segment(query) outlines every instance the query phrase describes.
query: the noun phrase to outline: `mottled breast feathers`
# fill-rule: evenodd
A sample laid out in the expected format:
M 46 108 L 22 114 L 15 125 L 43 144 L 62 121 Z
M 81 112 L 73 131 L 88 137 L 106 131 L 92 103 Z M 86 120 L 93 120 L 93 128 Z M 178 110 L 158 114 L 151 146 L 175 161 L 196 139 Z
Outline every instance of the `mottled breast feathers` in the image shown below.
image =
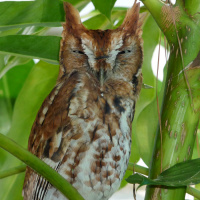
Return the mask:
M 62 37 L 60 51 L 60 71 L 56 86 L 54 88 L 44 101 L 38 113 L 32 128 L 29 140 L 28 147 L 29 151 L 34 154 L 52 167 L 74 186 L 85 199 L 90 200 L 94 200 L 108 199 L 119 187 L 127 167 L 130 155 L 132 121 L 134 117 L 135 105 L 137 99 L 142 85 L 142 77 L 141 70 L 143 53 L 142 52 L 141 25 L 139 18 L 139 4 L 135 3 L 131 9 L 129 10 L 123 23 L 120 27 L 114 30 L 88 30 L 82 24 L 77 10 L 68 3 L 64 2 L 64 7 L 66 14 L 66 20 Z M 43 178 L 35 173 L 32 169 L 27 168 L 24 186 L 24 200 L 67 200 L 64 196 Z

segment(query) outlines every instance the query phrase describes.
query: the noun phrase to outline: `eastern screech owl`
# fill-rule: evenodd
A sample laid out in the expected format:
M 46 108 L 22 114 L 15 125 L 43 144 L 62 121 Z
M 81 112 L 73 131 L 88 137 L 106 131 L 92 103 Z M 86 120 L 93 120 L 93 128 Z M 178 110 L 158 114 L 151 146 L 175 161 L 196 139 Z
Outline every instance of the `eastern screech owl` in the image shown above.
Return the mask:
M 136 101 L 142 85 L 142 76 L 141 71 L 143 52 L 142 53 L 141 24 L 139 17 L 139 3 L 135 3 L 132 8 L 128 11 L 123 24 L 115 30 L 89 30 L 84 27 L 81 22 L 78 11 L 68 3 L 64 3 L 64 7 L 66 14 L 66 21 L 62 35 L 60 51 L 60 71 L 56 86 L 44 101 L 38 113 L 32 128 L 29 140 L 28 147 L 29 151 L 37 156 L 61 174 L 69 182 L 73 185 L 86 200 L 96 200 L 107 199 L 117 190 L 126 171 L 130 155 L 131 141 L 131 126 L 134 115 Z M 23 191 L 25 200 L 62 200 L 66 199 L 63 195 L 44 179 L 29 168 L 27 168 Z

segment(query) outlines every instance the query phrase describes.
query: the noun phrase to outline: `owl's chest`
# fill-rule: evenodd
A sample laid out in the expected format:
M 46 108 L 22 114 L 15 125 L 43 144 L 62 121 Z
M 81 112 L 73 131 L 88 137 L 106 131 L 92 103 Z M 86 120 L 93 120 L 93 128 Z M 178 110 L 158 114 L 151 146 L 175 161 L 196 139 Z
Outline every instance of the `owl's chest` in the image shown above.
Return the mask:
M 102 98 L 95 102 L 79 102 L 77 108 L 75 102 L 79 100 L 76 99 L 70 108 L 69 113 L 73 129 L 71 134 L 76 133 L 76 134 L 80 133 L 81 137 L 73 139 L 70 142 L 66 155 L 67 162 L 63 165 L 60 172 L 80 193 L 86 199 L 108 199 L 119 186 L 126 170 L 130 156 L 131 136 L 131 123 L 133 111 L 133 106 L 134 102 L 128 101 L 122 103 L 120 99 L 115 99 L 115 102 L 112 103 L 111 99 L 106 99 Z
M 129 141 L 131 133 L 131 126 L 133 118 L 134 112 L 134 102 L 132 99 L 119 97 L 120 96 L 103 96 L 97 95 L 92 98 L 87 90 L 82 90 L 82 94 L 72 99 L 71 103 L 69 107 L 69 115 L 72 127 L 71 135 L 75 134 L 79 134 L 81 136 L 75 142 L 87 142 L 99 149 L 103 148 L 104 142 L 113 146 L 117 146 L 120 148 L 119 144 L 123 145 L 125 141 Z M 109 151 L 109 147 L 105 147 L 105 152 Z M 122 139 L 123 138 L 123 142 L 120 142 Z M 125 149 L 122 146 L 121 149 Z
M 75 187 L 84 198 L 88 200 L 106 200 L 117 190 L 126 171 L 130 155 L 131 139 L 131 127 L 134 111 L 134 101 L 129 98 L 124 98 L 117 95 L 108 94 L 102 95 L 95 89 L 89 89 L 82 82 L 77 85 L 72 96 L 68 110 L 68 119 L 71 127 L 64 135 L 65 150 L 65 155 L 59 168 L 58 172 Z M 52 190 L 49 195 L 53 193 L 54 198 L 56 195 L 57 191 L 52 188 Z

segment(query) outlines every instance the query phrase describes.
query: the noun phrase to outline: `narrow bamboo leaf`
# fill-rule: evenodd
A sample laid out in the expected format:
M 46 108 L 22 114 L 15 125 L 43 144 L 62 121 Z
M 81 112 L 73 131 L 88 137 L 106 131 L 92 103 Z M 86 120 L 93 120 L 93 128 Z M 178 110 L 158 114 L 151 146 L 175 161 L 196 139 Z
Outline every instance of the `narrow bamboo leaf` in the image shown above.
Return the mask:
M 158 179 L 150 179 L 140 174 L 136 174 L 132 175 L 126 179 L 128 183 L 133 183 L 131 184 L 137 183 L 141 185 L 139 186 L 146 185 L 160 185 L 172 187 L 181 187 L 189 185 L 192 185 L 200 183 L 200 159 L 194 159 L 196 160 L 191 160 L 179 163 L 168 169 L 162 172 L 157 178 Z
M 181 182 L 181 184 L 187 185 L 191 185 L 200 183 L 200 159 L 198 158 L 199 159 L 190 160 L 183 162 L 179 163 L 168 169 L 164 171 L 159 175 L 157 179 L 160 180 L 171 182 L 171 181 L 176 182 Z
M 34 25 L 41 26 L 61 26 L 60 22 L 64 21 L 64 13 L 63 6 L 61 1 L 49 0 L 46 0 L 42 1 L 38 1 L 18 2 L 14 2 L 10 1 L 6 2 L 1 2 L 0 5 L 0 19 L 1 17 L 0 26 L 0 30 L 4 30 L 17 27 L 21 27 Z
M 0 131 L 4 134 L 6 134 L 9 130 L 11 123 L 11 119 L 10 108 L 9 110 L 7 103 L 7 99 L 5 97 L 1 97 L 0 95 Z M 0 157 L 0 163 L 3 158 L 4 161 L 4 156 L 3 156 L 0 151 L 1 156 Z M 0 81 L 0 88 L 1 86 L 1 79 Z M 1 88 L 0 91 L 1 92 L 2 92 Z
M 12 115 L 12 109 L 11 102 L 9 96 L 8 82 L 6 78 L 7 77 L 2 77 L 4 78 L 0 78 L 0 129 L 1 133 L 6 134 L 7 134 L 8 131 L 10 127 Z M 5 58 L 4 56 L 0 55 L 0 69 L 4 68 Z M 5 156 L 0 151 L 0 169 L 1 167 L 1 160 L 4 160 Z
M 69 183 L 59 174 L 53 169 L 45 163 L 35 156 L 28 151 L 23 148 L 7 137 L 1 134 L 0 135 L 0 147 L 7 151 L 16 157 L 21 160 L 45 178 L 60 191 L 69 199 L 74 200 L 79 200 L 83 199 L 81 196 L 73 186 Z
M 41 1 L 28 1 L 16 2 L 12 1 L 0 2 L 0 31 L 5 30 L 22 27 L 31 26 L 46 26 L 50 27 L 61 26 L 61 22 L 64 22 L 65 15 L 63 7 L 63 2 L 58 0 L 45 0 Z M 87 4 L 89 0 L 73 0 L 69 1 L 71 3 L 79 10 L 83 9 Z
M 87 19 L 94 17 L 100 14 L 102 14 L 97 10 L 92 10 L 92 11 L 86 14 L 81 17 L 84 21 L 85 17 Z
M 110 20 L 111 16 L 111 12 L 113 8 L 116 1 L 117 0 L 100 0 L 102 1 L 96 0 L 92 0 L 92 2 L 94 5 L 96 9 L 97 9 L 103 14 Z
M 10 56 L 8 60 L 7 57 L 9 56 L 6 55 L 4 56 L 7 56 L 6 58 L 4 57 L 5 60 L 7 60 L 6 65 L 5 62 L 3 64 L 0 71 L 0 79 L 11 69 L 16 66 L 22 65 L 27 63 L 27 62 L 31 60 L 28 58 L 20 57 Z
M 37 58 L 45 60 L 54 63 L 58 63 L 59 57 L 60 37 L 54 36 L 48 36 L 18 35 L 10 35 L 8 36 L 0 37 L 0 53 L 6 54 L 17 55 L 25 56 L 31 58 Z
M 110 23 L 107 18 L 103 15 L 101 14 L 99 14 L 87 20 L 83 23 L 85 27 L 89 28 L 87 29 L 92 29 L 94 30 L 99 29 L 103 29 L 103 27 L 104 27 L 109 24 L 110 24 Z
M 22 65 L 18 65 L 7 72 L 6 75 L 8 83 L 8 87 L 10 95 L 10 97 L 13 104 L 18 95 L 20 91 L 23 86 L 26 79 L 31 70 L 35 64 L 34 64 L 33 60 L 31 60 L 27 63 Z
M 149 169 L 133 163 L 129 163 L 128 165 L 128 169 L 127 170 L 133 171 L 133 167 L 134 169 L 135 172 L 141 173 L 145 175 L 148 175 L 149 173 Z M 195 185 L 195 188 L 194 188 L 190 186 L 187 186 L 187 193 L 197 198 L 198 199 L 200 199 L 200 190 L 199 190 L 195 189 L 198 185 L 199 186 L 199 184 L 197 185 Z M 142 179 L 141 178 L 140 174 L 139 173 L 139 176 L 138 178 L 137 177 L 136 175 L 136 179 L 138 179 Z M 198 188 L 198 189 L 200 188 L 198 187 Z
M 17 65 L 16 68 L 13 68 L 5 75 L 1 78 L 0 76 L 0 124 L 0 129 L 2 133 L 6 134 L 10 128 L 13 111 L 14 104 L 17 97 L 27 77 L 34 64 L 34 63 L 31 59 L 31 61 L 23 65 Z M 2 154 L 1 153 L 0 161 L 1 163 L 2 158 Z M 15 62 L 13 63 L 17 63 L 18 58 Z
M 90 13 L 84 16 L 83 18 L 86 17 L 91 17 L 87 20 L 83 22 L 84 26 L 85 26 L 89 29 L 93 29 L 93 30 L 97 29 L 101 29 L 103 30 L 108 29 L 112 29 L 114 28 L 113 24 L 109 21 L 107 17 L 99 12 L 100 11 L 95 10 Z M 122 22 L 124 18 L 126 13 L 126 9 L 124 8 L 114 8 L 112 12 L 112 22 L 117 22 L 117 26 L 115 25 L 117 28 L 121 23 L 118 22 Z

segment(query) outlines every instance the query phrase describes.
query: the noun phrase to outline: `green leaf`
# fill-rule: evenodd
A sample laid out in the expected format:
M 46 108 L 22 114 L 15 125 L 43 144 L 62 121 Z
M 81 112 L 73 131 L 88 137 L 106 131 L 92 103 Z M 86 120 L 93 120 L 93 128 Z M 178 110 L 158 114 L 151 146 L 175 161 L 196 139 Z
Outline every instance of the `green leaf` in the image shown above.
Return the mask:
M 113 8 L 116 1 L 117 0 L 100 0 L 102 1 L 96 0 L 92 0 L 92 2 L 94 5 L 96 9 L 97 9 L 110 20 L 111 20 L 111 12 Z
M 1 107 L 0 112 L 0 131 L 4 134 L 6 134 L 8 131 L 10 127 L 11 121 L 11 114 L 12 114 L 10 110 L 10 105 L 7 105 L 11 103 L 7 101 L 9 100 L 5 98 L 0 96 L 0 109 Z M 3 156 L 1 153 L 0 160 L 4 157 Z M 1 79 L 0 81 L 0 87 L 1 87 Z M 0 93 L 2 91 L 1 88 L 0 89 Z
M 34 64 L 33 60 L 31 60 L 27 63 L 22 65 L 18 65 L 7 72 L 6 75 L 8 83 L 8 87 L 11 100 L 15 101 L 15 100 L 24 84 L 25 81 L 28 75 L 35 64 Z
M 61 1 L 49 0 L 45 0 L 41 1 L 37 1 L 19 2 L 14 2 L 10 1 L 6 2 L 0 2 L 0 30 L 7 30 L 12 28 L 30 26 L 34 25 L 37 26 L 61 26 L 60 22 L 64 22 L 64 11 L 63 6 Z
M 28 1 L 16 2 L 12 1 L 0 2 L 0 31 L 7 30 L 15 28 L 31 26 L 39 26 L 54 27 L 61 26 L 61 22 L 65 22 L 65 15 L 63 7 L 63 2 L 59 0 L 45 0 L 41 1 L 37 0 L 39 1 Z M 69 2 L 73 4 L 79 11 L 85 7 L 89 2 L 89 0 L 70 0 Z
M 60 39 L 62 38 L 55 36 L 43 36 L 23 35 L 10 35 L 8 36 L 0 37 L 0 53 L 6 54 L 17 55 L 25 56 L 31 58 L 36 58 L 45 60 L 52 63 L 58 63 L 59 57 Z
M 10 127 L 11 123 L 12 114 L 13 110 L 13 106 L 18 95 L 28 75 L 34 64 L 34 63 L 35 62 L 31 61 L 23 65 L 19 65 L 15 68 L 13 68 L 6 73 L 2 78 L 0 76 L 0 109 L 0 131 L 5 134 L 7 133 Z M 13 63 L 18 63 L 17 61 L 21 60 L 19 59 L 14 59 L 16 62 Z
M 107 17 L 99 12 L 98 10 L 95 10 L 84 16 L 83 17 L 83 18 L 87 18 L 90 17 L 89 19 L 83 22 L 84 26 L 88 28 L 89 29 L 94 29 L 92 30 L 101 29 L 103 30 L 108 29 L 112 29 L 114 28 L 113 24 L 109 21 Z M 112 12 L 112 21 L 113 23 L 117 21 L 118 23 L 114 26 L 118 27 L 122 22 L 125 16 L 127 8 L 123 8 L 117 7 L 119 8 L 114 8 Z
M 11 69 L 16 66 L 23 65 L 27 63 L 27 62 L 31 60 L 29 58 L 19 57 L 4 55 L 6 56 L 1 55 L 5 58 L 3 59 L 7 61 L 3 63 L 0 71 L 0 79 Z
M 141 185 L 138 186 L 140 187 L 144 185 L 159 185 L 161 184 L 157 184 L 152 180 L 140 174 L 136 173 L 136 174 L 129 176 L 126 180 L 128 183 L 135 184 L 137 183 Z
M 89 29 L 94 29 L 92 30 L 101 29 L 106 29 L 104 28 L 108 25 L 110 25 L 110 23 L 107 18 L 103 15 L 101 14 L 99 14 L 87 20 L 83 23 L 85 27 L 87 27 Z
M 174 183 L 172 184 L 177 185 L 192 185 L 200 183 L 200 159 L 198 158 L 199 159 L 190 160 L 183 162 L 179 163 L 164 171 L 159 175 L 157 179 L 159 180 L 163 180 L 164 181 L 169 182 L 173 181 Z
M 8 86 L 8 82 L 6 77 L 2 77 L 4 78 L 0 78 L 0 131 L 4 134 L 6 134 L 8 131 L 10 127 L 12 115 L 12 109 L 9 93 Z M 0 55 L 0 67 L 1 69 L 4 68 L 4 64 L 5 60 L 4 56 Z M 1 162 L 1 159 L 4 159 L 4 157 L 1 153 L 0 160 Z
M 158 179 L 150 179 L 140 174 L 136 174 L 132 175 L 126 179 L 128 183 L 132 183 L 133 184 L 137 183 L 141 185 L 139 186 L 146 185 L 160 185 L 172 187 L 183 187 L 188 185 L 192 185 L 200 183 L 200 159 L 194 159 L 196 160 L 191 160 L 179 163 L 168 169 L 162 172 L 157 178 Z

